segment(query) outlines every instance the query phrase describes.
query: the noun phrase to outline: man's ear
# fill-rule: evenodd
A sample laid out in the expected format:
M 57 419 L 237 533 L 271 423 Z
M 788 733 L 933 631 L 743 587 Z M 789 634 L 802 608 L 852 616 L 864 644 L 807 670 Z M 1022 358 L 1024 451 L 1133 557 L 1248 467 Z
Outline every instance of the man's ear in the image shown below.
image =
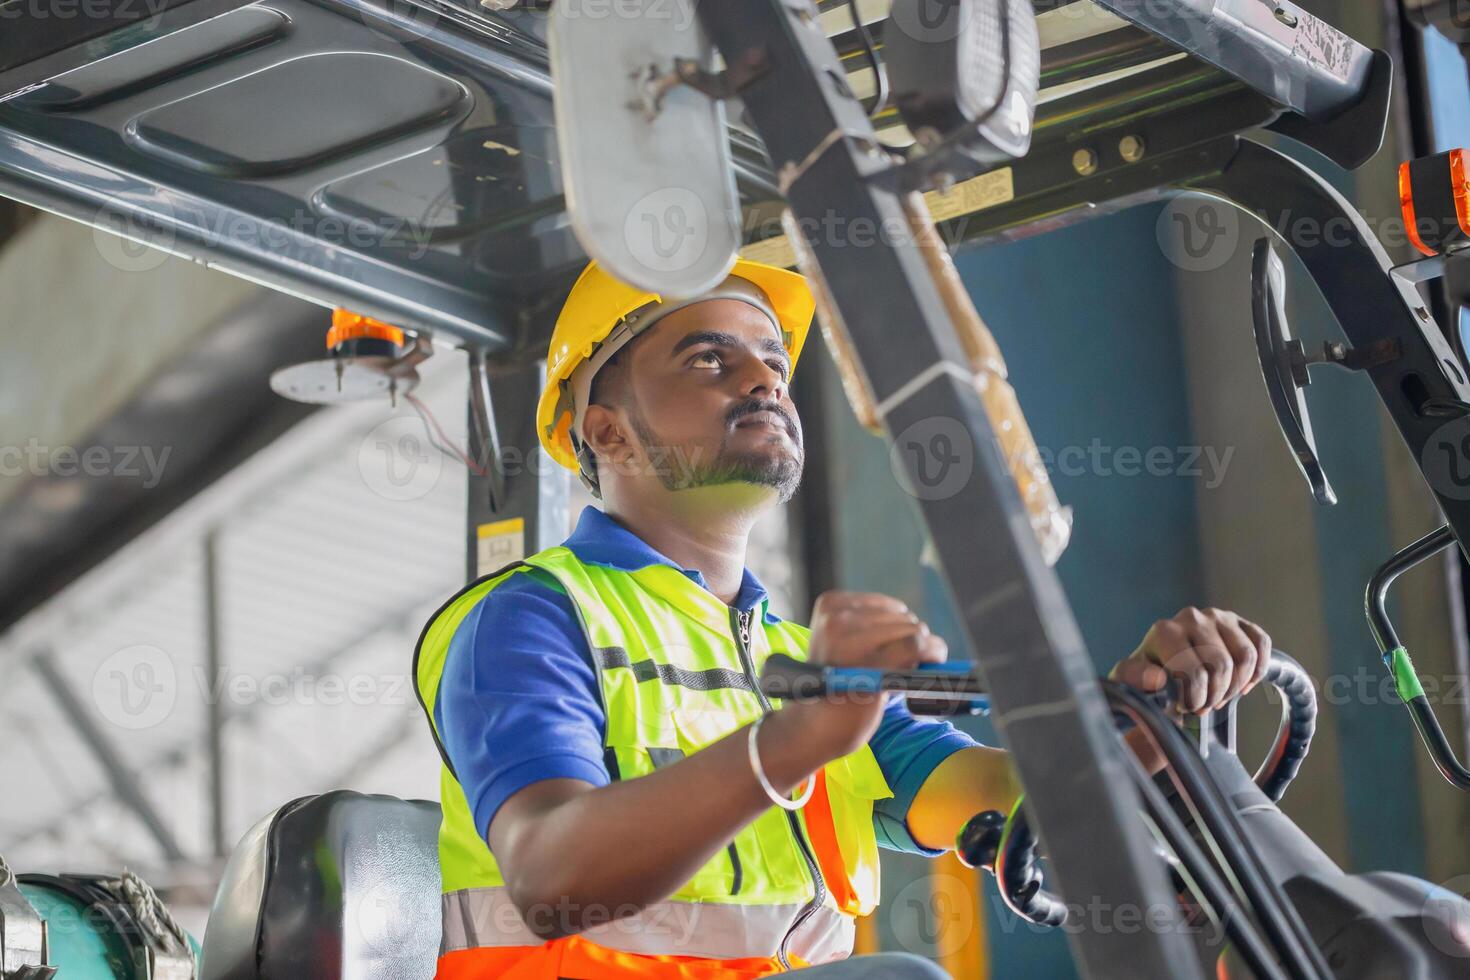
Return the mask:
M 582 428 L 583 440 L 600 461 L 606 460 L 615 466 L 632 452 L 633 448 L 622 423 L 618 417 L 616 410 L 604 405 L 592 404 L 584 412 Z

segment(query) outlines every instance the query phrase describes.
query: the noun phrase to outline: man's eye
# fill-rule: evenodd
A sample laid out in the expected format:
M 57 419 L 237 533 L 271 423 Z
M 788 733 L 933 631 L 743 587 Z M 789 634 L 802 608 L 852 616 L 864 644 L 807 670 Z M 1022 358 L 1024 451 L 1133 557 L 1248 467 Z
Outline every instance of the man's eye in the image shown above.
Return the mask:
M 785 382 L 789 377 L 790 369 L 788 363 L 783 360 L 776 359 L 768 362 L 768 365 L 775 369 L 780 373 L 782 381 Z
M 705 351 L 696 355 L 692 362 L 697 365 L 706 364 L 711 364 L 715 366 L 721 365 L 722 361 L 719 354 L 714 351 Z

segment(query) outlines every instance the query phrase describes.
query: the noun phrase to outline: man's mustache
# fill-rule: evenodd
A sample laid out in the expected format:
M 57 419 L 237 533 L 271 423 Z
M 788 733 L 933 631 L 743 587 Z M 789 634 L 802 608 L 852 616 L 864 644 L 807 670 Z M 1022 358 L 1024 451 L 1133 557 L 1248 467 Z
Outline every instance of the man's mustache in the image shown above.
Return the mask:
M 801 445 L 801 440 L 799 426 L 790 413 L 777 403 L 772 401 L 750 401 L 737 406 L 731 411 L 727 421 L 727 426 L 732 427 L 738 423 L 741 418 L 764 411 L 772 412 L 781 418 L 786 427 L 788 434 L 794 443 Z

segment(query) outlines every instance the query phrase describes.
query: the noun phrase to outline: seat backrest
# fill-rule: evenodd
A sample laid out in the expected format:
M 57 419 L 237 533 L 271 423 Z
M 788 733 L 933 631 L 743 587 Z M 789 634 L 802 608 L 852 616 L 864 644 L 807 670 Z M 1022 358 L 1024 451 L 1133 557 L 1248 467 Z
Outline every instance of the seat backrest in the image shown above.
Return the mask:
M 441 809 L 435 803 L 340 791 L 291 801 L 265 817 L 247 832 L 229 859 L 205 930 L 200 980 L 432 980 L 440 941 L 440 875 L 436 848 Z

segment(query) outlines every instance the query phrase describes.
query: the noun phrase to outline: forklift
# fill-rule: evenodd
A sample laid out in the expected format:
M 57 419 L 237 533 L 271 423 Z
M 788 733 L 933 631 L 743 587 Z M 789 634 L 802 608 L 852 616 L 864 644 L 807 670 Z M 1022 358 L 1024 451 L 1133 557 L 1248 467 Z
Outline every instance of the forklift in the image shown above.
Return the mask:
M 933 481 L 938 447 L 904 438 L 927 418 L 952 418 L 974 452 L 974 471 L 957 493 L 914 494 L 972 659 L 909 675 L 813 669 L 771 657 L 761 683 L 773 698 L 880 689 L 904 692 L 917 712 L 988 711 L 1027 789 L 1015 812 L 977 814 L 957 842 L 964 861 L 993 871 L 1009 908 L 1032 923 L 1074 925 L 1069 894 L 1160 912 L 1159 929 L 1067 929 L 1078 971 L 1084 977 L 1435 978 L 1463 975 L 1470 958 L 1470 901 L 1405 874 L 1346 875 L 1275 806 L 1306 758 L 1317 713 L 1310 677 L 1283 653 L 1269 675 L 1285 707 L 1270 757 L 1254 775 L 1238 760 L 1234 711 L 1182 728 L 1159 698 L 1097 679 L 1053 564 L 1067 543 L 1069 521 L 1039 464 L 1001 355 L 955 274 L 949 248 L 1003 243 L 1139 204 L 1191 193 L 1258 223 L 1249 289 L 1263 384 L 1310 491 L 1323 505 L 1336 499 L 1318 456 L 1304 388 L 1319 365 L 1365 374 L 1422 471 L 1445 527 L 1390 559 L 1367 589 L 1369 618 L 1400 696 L 1447 779 L 1470 788 L 1385 611 L 1386 590 L 1402 570 L 1469 538 L 1470 383 L 1446 322 L 1470 294 L 1470 161 L 1461 150 L 1403 163 L 1398 193 L 1421 260 L 1395 266 L 1362 216 L 1318 173 L 1259 137 L 1286 138 L 1351 171 L 1381 148 L 1394 82 L 1392 61 L 1288 0 L 898 0 L 865 14 L 853 0 L 629 0 L 616 6 L 564 0 L 167 0 L 146 7 L 121 0 L 82 20 L 19 16 L 0 38 L 0 194 L 342 312 L 319 355 L 275 376 L 276 392 L 309 403 L 400 397 L 438 346 L 469 353 L 469 415 L 484 465 L 469 471 L 468 576 L 508 560 L 481 547 L 485 527 L 517 557 L 559 542 L 567 490 L 547 473 L 502 471 L 504 449 L 535 450 L 533 398 L 542 383 L 544 339 L 569 283 L 590 256 L 629 283 L 670 296 L 696 296 L 722 279 L 738 254 L 799 269 L 813 285 L 819 324 L 859 421 L 894 444 L 910 487 Z M 342 790 L 282 803 L 246 833 L 228 862 L 200 949 L 137 876 L 0 872 L 0 978 L 107 977 L 249 980 L 430 977 L 439 943 L 438 805 Z M 1281 248 L 1295 251 L 1350 341 L 1307 352 L 1286 320 Z M 1155 780 L 1135 768 L 1118 732 L 1140 726 L 1170 762 Z M 1452 3 L 1405 0 L 1416 22 L 1453 37 L 1463 26 Z M 866 248 L 846 248 L 818 230 L 832 216 L 887 231 Z M 1282 236 L 1288 215 L 1343 229 L 1336 241 Z M 859 69 L 875 81 L 869 99 L 850 80 Z M 836 8 L 849 9 L 851 29 L 833 29 Z

